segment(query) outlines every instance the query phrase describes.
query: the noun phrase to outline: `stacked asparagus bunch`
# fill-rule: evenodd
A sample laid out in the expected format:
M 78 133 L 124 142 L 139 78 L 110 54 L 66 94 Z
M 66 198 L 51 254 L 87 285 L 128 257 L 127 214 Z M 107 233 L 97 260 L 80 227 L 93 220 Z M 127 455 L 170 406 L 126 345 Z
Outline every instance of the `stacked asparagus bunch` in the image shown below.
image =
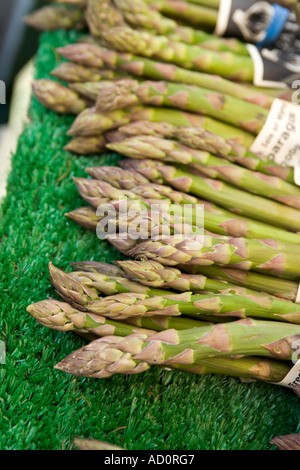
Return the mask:
M 95 36 L 99 35 L 99 30 L 109 27 L 117 21 L 121 24 L 129 24 L 140 27 L 152 29 L 163 34 L 172 34 L 181 38 L 190 38 L 198 34 L 201 35 L 202 31 L 193 32 L 193 27 L 203 29 L 214 30 L 218 21 L 218 13 L 220 6 L 220 0 L 187 0 L 183 1 L 173 0 L 146 0 L 142 2 L 137 0 L 115 0 L 111 1 L 83 0 L 53 0 L 58 5 L 53 5 L 40 9 L 26 17 L 25 21 L 37 29 L 45 30 L 66 29 L 77 29 L 80 23 L 80 30 L 84 27 L 89 28 Z M 276 3 L 299 13 L 299 0 L 279 0 Z M 238 41 L 230 39 L 229 44 L 246 54 L 246 48 Z M 109 23 L 100 25 L 98 15 L 104 15 L 105 20 L 109 19 Z
M 204 210 L 214 227 L 228 234 L 241 230 L 246 238 L 211 234 L 200 227 L 195 228 L 203 235 L 204 241 L 202 246 L 194 236 L 164 238 L 164 216 L 167 227 L 175 229 L 182 221 L 180 210 L 187 204 L 192 214 L 198 202 L 197 198 L 160 184 L 152 184 L 142 173 L 110 167 L 88 168 L 88 173 L 97 179 L 76 178 L 75 182 L 81 194 L 93 207 L 118 210 L 125 199 L 141 209 L 137 216 L 140 229 L 138 239 L 124 238 L 124 230 L 133 219 L 120 215 L 113 221 L 118 228 L 119 235 L 107 236 L 108 240 L 122 252 L 132 256 L 142 256 L 143 261 L 120 261 L 117 266 L 93 262 L 73 263 L 74 272 L 66 273 L 50 264 L 50 274 L 53 285 L 64 302 L 48 300 L 29 306 L 28 310 L 42 325 L 62 331 L 75 331 L 81 334 L 101 336 L 62 361 L 57 368 L 75 375 L 102 378 L 118 373 L 133 374 L 144 372 L 154 365 L 165 366 L 197 374 L 214 373 L 275 383 L 280 383 L 291 369 L 297 355 L 300 336 L 300 307 L 295 303 L 300 275 L 296 248 L 299 238 L 298 234 L 240 217 L 233 219 L 233 215 L 219 207 L 203 201 Z M 66 215 L 81 225 L 94 230 L 101 219 L 93 208 L 85 207 Z M 160 203 L 158 219 L 149 210 L 154 201 Z M 158 235 L 153 239 L 142 240 L 144 235 L 148 236 L 154 227 Z M 263 232 L 269 230 L 277 239 L 262 239 Z M 170 215 L 171 202 L 174 215 Z
M 131 374 L 142 373 L 154 364 L 198 374 L 213 373 L 280 383 L 290 370 L 296 341 L 300 333 L 300 326 L 296 324 L 248 319 L 213 324 L 203 320 L 178 315 L 178 301 L 186 312 L 192 305 L 187 298 L 188 294 L 177 294 L 148 287 L 130 280 L 124 276 L 126 272 L 119 268 L 98 263 L 81 263 L 74 266 L 82 270 L 66 273 L 50 265 L 51 279 L 57 291 L 68 303 L 51 300 L 43 301 L 28 307 L 29 313 L 43 325 L 61 331 L 73 331 L 83 334 L 88 333 L 100 337 L 62 361 L 55 367 L 75 375 L 101 378 L 108 377 L 116 373 Z M 202 300 L 198 300 L 199 306 L 203 301 L 203 312 L 212 313 L 208 299 L 213 296 L 203 295 Z M 227 298 L 234 302 L 235 296 L 227 293 Z M 217 316 L 208 314 L 208 319 L 216 320 Z M 111 294 L 107 298 L 99 295 Z
M 37 99 L 47 107 L 61 113 L 79 114 L 69 132 L 73 139 L 66 148 L 72 152 L 86 155 L 99 152 L 104 149 L 106 141 L 104 132 L 117 128 L 121 125 L 140 119 L 158 122 L 167 122 L 176 126 L 195 125 L 219 135 L 228 137 L 249 148 L 266 122 L 274 98 L 291 99 L 291 90 L 261 89 L 249 84 L 253 79 L 253 63 L 242 43 L 213 37 L 189 27 L 181 27 L 173 20 L 167 19 L 142 0 L 127 1 L 123 0 L 107 1 L 89 0 L 86 4 L 86 15 L 92 36 L 80 38 L 82 42 L 57 49 L 59 53 L 70 62 L 61 63 L 51 74 L 68 83 L 67 87 L 55 81 L 41 80 L 34 83 L 33 91 Z M 150 79 L 155 82 L 145 82 L 132 80 L 137 77 L 141 80 Z M 259 154 L 258 158 L 267 156 Z M 243 80 L 241 84 L 235 80 Z M 287 172 L 281 168 L 279 172 Z
M 69 133 L 72 139 L 65 149 L 81 155 L 98 154 L 109 149 L 131 158 L 120 162 L 121 167 L 100 167 L 86 168 L 91 178 L 74 178 L 81 197 L 90 205 L 74 210 L 66 216 L 83 227 L 94 231 L 130 259 L 114 265 L 92 262 L 73 263 L 74 271 L 67 273 L 50 264 L 49 269 L 52 282 L 62 301 L 46 300 L 28 307 L 28 312 L 44 326 L 61 331 L 74 331 L 86 337 L 90 343 L 61 362 L 57 368 L 75 375 L 102 378 L 118 373 L 133 374 L 144 372 L 154 365 L 200 374 L 213 373 L 277 383 L 283 380 L 298 358 L 300 334 L 300 307 L 297 303 L 300 274 L 300 258 L 297 248 L 300 238 L 300 189 L 294 184 L 294 169 L 278 165 L 266 155 L 256 155 L 251 150 L 252 144 L 268 119 L 269 111 L 275 98 L 290 99 L 290 95 L 283 90 L 260 89 L 253 86 L 253 63 L 244 44 L 238 41 L 216 38 L 194 27 L 198 22 L 196 12 L 201 13 L 204 24 L 213 24 L 219 3 L 205 0 L 185 3 L 185 25 L 177 23 L 170 9 L 176 7 L 176 2 L 163 1 L 155 2 L 116 0 L 69 0 L 69 7 L 51 5 L 27 20 L 45 29 L 89 27 L 91 35 L 57 50 L 65 60 L 51 74 L 67 84 L 51 80 L 34 81 L 34 95 L 46 108 L 76 116 Z M 130 236 L 130 227 L 135 227 L 135 236 Z M 123 202 L 130 210 L 124 214 Z

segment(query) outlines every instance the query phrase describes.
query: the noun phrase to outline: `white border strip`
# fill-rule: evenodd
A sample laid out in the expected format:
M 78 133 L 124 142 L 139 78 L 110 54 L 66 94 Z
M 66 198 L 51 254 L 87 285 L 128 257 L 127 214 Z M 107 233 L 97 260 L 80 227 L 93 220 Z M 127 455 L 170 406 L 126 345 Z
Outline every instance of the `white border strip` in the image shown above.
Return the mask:
M 264 71 L 264 65 L 262 57 L 257 47 L 251 44 L 246 45 L 253 62 L 254 66 L 254 85 L 262 87 L 279 88 L 287 89 L 287 85 L 285 83 L 276 81 L 269 81 L 263 79 Z
M 299 286 L 297 295 L 295 303 L 300 304 L 300 284 L 299 282 Z
M 218 36 L 223 36 L 227 29 L 231 12 L 232 0 L 220 0 L 220 6 L 219 6 L 217 22 L 214 34 Z

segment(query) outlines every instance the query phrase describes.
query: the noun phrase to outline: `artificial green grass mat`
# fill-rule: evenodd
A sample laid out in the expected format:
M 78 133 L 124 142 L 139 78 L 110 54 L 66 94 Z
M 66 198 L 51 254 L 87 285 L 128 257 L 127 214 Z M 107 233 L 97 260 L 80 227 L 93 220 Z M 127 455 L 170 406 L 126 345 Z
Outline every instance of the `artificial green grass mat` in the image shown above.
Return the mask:
M 20 139 L 8 183 L 8 194 L 2 206 L 0 226 L 1 339 L 6 341 L 7 351 L 6 365 L 0 366 L 0 415 L 1 422 L 0 449 L 71 449 L 75 437 L 100 439 L 129 449 L 174 450 L 273 449 L 269 442 L 273 436 L 300 432 L 300 418 L 299 398 L 291 391 L 276 386 L 259 383 L 243 383 L 236 379 L 212 376 L 201 377 L 174 371 L 151 370 L 138 376 L 117 376 L 103 380 L 77 378 L 53 369 L 54 365 L 83 344 L 83 340 L 71 333 L 61 333 L 43 328 L 25 312 L 27 305 L 51 296 L 57 298 L 49 278 L 47 266 L 49 261 L 66 270 L 70 261 L 94 260 L 110 262 L 120 256 L 107 242 L 98 240 L 94 234 L 83 230 L 65 218 L 64 213 L 84 205 L 72 180 L 72 176 L 85 176 L 84 168 L 91 165 L 113 164 L 117 157 L 79 158 L 62 150 L 63 145 L 68 141 L 66 134 L 73 117 L 61 117 L 45 109 L 33 99 L 30 115 L 32 119 Z M 58 59 L 54 48 L 76 40 L 75 33 L 58 32 L 43 34 L 36 62 L 38 78 L 46 78 Z

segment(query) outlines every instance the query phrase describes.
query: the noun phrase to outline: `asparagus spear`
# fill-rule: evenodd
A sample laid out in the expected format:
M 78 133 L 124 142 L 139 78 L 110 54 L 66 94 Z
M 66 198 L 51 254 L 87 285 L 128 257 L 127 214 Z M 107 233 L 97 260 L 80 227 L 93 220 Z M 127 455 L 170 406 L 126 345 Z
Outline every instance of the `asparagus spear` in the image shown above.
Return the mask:
M 50 264 L 49 267 L 51 280 L 58 294 L 75 308 L 107 317 L 113 319 L 122 320 L 129 317 L 170 316 L 175 316 L 187 315 L 197 318 L 204 315 L 224 316 L 241 318 L 252 317 L 264 318 L 275 321 L 295 323 L 300 324 L 300 306 L 294 303 L 264 294 L 255 292 L 234 294 L 194 294 L 187 292 L 180 294 L 176 294 L 158 289 L 148 289 L 148 294 L 142 293 L 143 287 L 137 292 L 125 292 L 102 298 L 99 297 L 99 290 L 105 290 L 103 283 L 108 282 L 107 293 L 111 280 L 105 281 L 103 277 L 99 289 L 95 280 L 92 284 L 81 277 L 71 275 L 62 271 Z M 119 280 L 115 290 L 121 291 L 120 285 L 126 282 Z
M 80 208 L 65 214 L 66 217 L 78 224 L 84 228 L 90 230 L 95 231 L 97 227 L 99 221 L 99 217 L 97 216 L 96 212 L 93 208 L 89 207 L 83 207 L 81 208 Z
M 198 46 L 186 44 L 182 42 L 173 41 L 166 37 L 162 36 L 155 36 L 147 32 L 134 30 L 127 27 L 122 26 L 113 28 L 103 33 L 105 39 L 116 49 L 122 52 L 129 52 L 148 57 L 152 57 L 176 64 L 184 68 L 198 70 L 218 75 L 232 79 L 248 82 L 253 82 L 254 74 L 254 66 L 251 58 L 227 52 L 223 53 L 219 53 L 202 48 Z
M 190 1 L 192 3 L 198 4 L 203 6 L 207 6 L 211 8 L 219 9 L 220 4 L 220 0 L 187 0 Z M 152 3 L 155 0 L 145 0 L 148 2 Z M 82 0 L 85 1 L 87 0 Z
M 263 291 L 270 294 L 293 301 L 296 301 L 297 294 L 299 286 L 299 282 L 296 282 L 268 276 L 250 271 L 245 271 L 232 268 L 213 266 L 186 265 L 182 266 L 177 266 L 186 272 L 195 275 L 199 275 L 199 274 L 231 283 L 258 291 Z
M 206 199 L 241 215 L 279 227 L 296 232 L 300 231 L 300 226 L 299 211 L 276 202 L 237 189 L 223 182 L 205 178 L 183 171 L 171 166 L 160 166 L 160 164 L 151 160 L 140 161 L 138 160 L 124 160 L 119 163 L 126 169 L 133 169 L 152 181 L 162 184 L 168 184 L 178 190 L 198 196 Z
M 87 106 L 87 101 L 81 98 L 78 94 L 54 80 L 40 79 L 42 80 L 35 80 L 32 85 L 34 97 L 44 106 L 60 114 L 80 114 Z
M 185 21 L 189 24 L 196 26 L 205 25 L 206 27 L 210 27 L 214 28 L 216 26 L 218 18 L 218 12 L 216 9 L 194 4 L 187 1 L 165 0 L 152 0 L 151 5 L 159 11 L 167 16 L 174 17 Z
M 150 123 L 146 121 L 136 121 L 123 126 L 119 128 L 119 132 L 129 137 L 144 135 L 148 135 L 154 137 L 175 138 L 185 145 L 192 148 L 207 151 L 215 155 L 221 156 L 229 160 L 237 163 L 249 169 L 279 177 L 284 180 L 294 184 L 294 172 L 292 168 L 280 166 L 273 161 L 266 158 L 259 157 L 252 152 L 248 150 L 246 146 L 239 144 L 234 140 L 223 137 L 199 127 L 178 126 L 166 125 L 166 123 Z
M 67 332 L 72 331 L 85 333 L 90 332 L 101 337 L 109 335 L 125 336 L 129 335 L 140 334 L 150 336 L 157 332 L 163 331 L 170 328 L 175 328 L 179 330 L 187 329 L 209 325 L 209 323 L 188 318 L 156 317 L 139 319 L 139 326 L 133 324 L 122 322 L 117 322 L 89 312 L 83 312 L 75 309 L 67 303 L 55 300 L 46 300 L 27 306 L 27 311 L 43 326 L 60 331 Z M 128 322 L 133 321 L 129 317 Z
M 216 157 L 207 152 L 191 148 L 174 141 L 151 136 L 138 136 L 129 138 L 113 143 L 109 143 L 106 147 L 116 152 L 131 158 L 141 159 L 146 157 L 168 163 L 178 164 L 190 166 L 200 170 L 202 174 L 212 178 L 221 180 L 248 191 L 283 203 L 300 210 L 300 188 L 274 176 L 267 176 L 262 173 L 255 172 L 226 161 L 222 158 Z
M 81 96 L 87 99 L 91 102 L 95 102 L 99 94 L 102 90 L 106 88 L 110 88 L 114 82 L 110 80 L 103 80 L 99 82 L 93 82 L 71 83 L 69 84 L 69 88 L 77 93 Z
M 120 261 L 118 263 L 125 272 L 129 278 L 144 285 L 154 288 L 168 288 L 183 292 L 189 291 L 193 292 L 206 291 L 220 293 L 220 294 L 233 293 L 239 295 L 252 294 L 256 291 L 222 281 L 216 281 L 207 277 L 202 274 L 186 274 L 175 268 L 165 266 L 160 263 L 154 261 L 142 262 L 130 260 Z M 273 279 L 269 279 L 269 283 L 273 284 Z M 215 268 L 219 269 L 223 268 Z
M 147 58 L 132 54 L 114 51 L 92 44 L 70 44 L 57 50 L 64 57 L 85 66 L 94 68 L 106 66 L 120 69 L 131 74 L 138 76 L 143 76 L 155 80 L 163 80 L 199 86 L 230 95 L 266 108 L 270 108 L 274 98 L 256 89 L 252 89 L 243 85 L 232 82 L 221 77 L 182 68 L 176 65 L 157 61 Z
M 116 188 L 120 188 L 131 191 L 136 185 L 142 185 L 148 183 L 150 181 L 139 173 L 131 169 L 123 171 L 120 167 L 108 167 L 104 166 L 102 167 L 91 167 L 86 169 L 87 173 L 94 177 L 107 183 L 111 186 Z M 118 180 L 121 176 L 122 181 Z
M 188 291 L 193 292 L 205 291 L 219 293 L 219 294 L 234 293 L 239 295 L 252 294 L 257 295 L 257 291 L 222 281 L 217 281 L 200 274 L 185 274 L 177 269 L 164 266 L 162 264 L 152 261 L 139 262 L 139 261 L 128 260 L 118 262 L 119 267 L 114 265 L 110 265 L 100 262 L 87 262 L 71 263 L 72 267 L 77 271 L 83 271 L 83 273 L 94 273 L 106 276 L 113 276 L 126 279 L 126 277 L 141 284 L 154 288 L 170 288 L 180 292 L 184 292 Z M 266 277 L 271 284 L 273 284 L 273 279 L 270 279 L 265 276 L 259 275 L 261 277 Z M 136 326 L 142 326 L 141 323 Z
M 241 128 L 254 134 L 258 134 L 264 126 L 268 116 L 268 111 L 261 107 L 251 103 L 247 103 L 232 96 L 209 90 L 204 88 L 166 82 L 146 82 L 140 83 L 136 81 L 128 79 L 124 79 L 101 91 L 98 96 L 96 103 L 96 108 L 100 111 L 112 111 L 126 107 L 144 104 L 159 106 L 168 106 L 206 115 Z
M 95 136 L 107 130 L 115 129 L 123 125 L 133 122 L 142 120 L 152 122 L 162 122 L 171 124 L 177 126 L 194 126 L 202 128 L 226 138 L 234 141 L 236 145 L 243 145 L 250 147 L 254 141 L 254 136 L 245 131 L 210 118 L 174 109 L 143 107 L 133 107 L 128 110 L 121 110 L 104 113 L 99 112 L 93 107 L 85 110 L 76 118 L 69 132 L 70 135 L 87 136 Z
M 245 271 L 254 270 L 265 274 L 269 274 L 292 280 L 299 279 L 300 275 L 298 255 L 290 251 L 284 251 L 273 246 L 270 240 L 253 240 L 242 238 L 231 238 L 222 237 L 218 239 L 207 235 L 203 235 L 203 241 L 196 240 L 188 235 L 182 236 L 181 239 L 178 235 L 174 237 L 164 238 L 158 237 L 152 240 L 148 240 L 137 243 L 131 249 L 122 251 L 128 256 L 157 261 L 168 266 L 174 266 L 192 264 L 203 266 L 210 266 L 215 264 L 245 270 Z M 108 237 L 109 240 L 117 249 L 120 245 L 119 240 Z
M 194 265 L 186 265 L 182 267 L 186 273 L 192 274 L 193 279 L 186 277 L 187 275 L 182 272 L 181 278 L 189 279 L 189 290 L 193 291 L 193 287 L 197 281 L 196 279 L 199 275 L 204 276 L 209 280 L 211 289 L 213 286 L 211 282 L 213 279 L 218 279 L 224 282 L 234 290 L 239 286 L 245 287 L 247 291 L 251 290 L 262 291 L 288 300 L 295 301 L 298 289 L 298 282 L 289 281 L 252 272 L 248 272 L 231 268 L 220 267 L 214 266 L 206 267 Z M 86 261 L 88 262 L 70 263 L 75 270 L 81 270 L 87 272 L 97 272 L 111 276 L 124 276 L 124 270 L 130 275 L 134 271 L 134 276 L 138 276 L 138 281 L 143 283 L 145 279 L 140 270 L 136 272 L 134 264 L 139 263 L 140 268 L 143 264 L 139 262 L 129 261 L 125 263 L 130 263 L 130 267 L 122 265 L 124 262 L 118 262 L 124 269 L 114 265 L 108 265 L 105 263 Z M 144 262 L 142 272 L 146 275 L 149 282 L 158 282 L 158 280 L 163 279 L 175 284 L 176 269 L 163 266 L 163 271 L 157 266 L 162 266 L 160 263 L 151 261 L 151 266 L 153 267 L 152 271 L 159 272 L 161 278 L 154 276 L 150 276 L 150 262 Z M 181 288 L 181 282 L 177 281 L 176 286 Z M 222 284 L 217 292 L 222 293 Z M 155 287 L 161 287 L 156 284 Z
M 86 11 L 86 20 L 88 24 L 90 32 L 93 36 L 101 38 L 104 32 L 109 29 L 115 27 L 126 25 L 126 23 L 121 12 L 117 9 L 111 0 L 88 0 Z
M 86 23 L 83 11 L 77 8 L 70 8 L 65 6 L 59 5 L 53 5 L 43 7 L 35 11 L 24 18 L 26 24 L 39 30 L 45 31 L 58 30 L 56 29 L 78 30 L 80 31 L 86 29 Z
M 122 78 L 126 75 L 124 71 L 124 73 L 109 69 L 99 70 L 95 68 L 87 67 L 71 62 L 61 62 L 51 73 L 51 75 L 63 81 L 70 82 L 97 82 L 103 80 L 112 80 Z
M 245 44 L 236 39 L 223 39 L 193 28 L 189 26 L 181 26 L 175 21 L 161 15 L 158 11 L 151 8 L 142 0 L 115 0 L 115 2 L 123 14 L 129 24 L 135 27 L 153 30 L 158 33 L 169 37 L 170 39 L 184 42 L 190 44 L 198 44 L 205 48 L 220 52 L 227 52 L 227 51 L 249 56 L 248 50 Z
M 124 277 L 124 271 L 117 265 L 112 265 L 108 263 L 99 262 L 93 261 L 84 261 L 80 262 L 71 262 L 70 264 L 75 271 L 79 271 L 97 273 L 103 274 L 108 276 L 119 277 Z
M 153 30 L 163 35 L 172 32 L 176 29 L 176 22 L 172 20 L 161 15 L 159 12 L 152 9 L 143 1 L 137 0 L 114 0 L 114 2 L 117 7 L 121 12 L 126 21 L 130 24 L 139 28 L 143 28 Z
M 64 150 L 81 155 L 89 155 L 98 154 L 104 152 L 106 147 L 107 142 L 104 136 L 99 136 L 97 137 L 76 137 L 70 141 L 67 145 L 64 146 Z
M 99 167 L 86 169 L 90 174 L 99 180 L 94 180 L 79 178 L 74 179 L 80 194 L 87 202 L 96 208 L 103 204 L 111 204 L 117 212 L 120 202 L 126 200 L 129 209 L 131 201 L 136 210 L 154 209 L 153 205 L 165 212 L 180 217 L 184 216 L 195 226 L 199 220 L 200 204 L 204 210 L 204 228 L 213 233 L 238 237 L 266 239 L 281 241 L 283 249 L 293 250 L 294 246 L 285 246 L 292 243 L 299 244 L 299 235 L 248 219 L 236 216 L 229 212 L 219 207 L 176 191 L 162 185 L 152 185 L 146 182 L 142 182 L 134 173 L 128 173 L 121 171 L 115 171 L 114 167 Z M 130 192 L 118 190 L 105 181 L 113 182 L 114 178 L 127 188 L 132 188 Z M 96 222 L 95 214 L 92 218 Z M 102 182 L 101 178 L 107 180 Z
M 40 324 L 46 327 L 60 331 L 69 332 L 69 331 L 84 332 L 82 333 L 90 332 L 102 337 L 103 336 L 111 335 L 124 336 L 135 334 L 143 334 L 151 336 L 155 331 L 138 329 L 130 325 L 123 323 L 110 320 L 102 316 L 77 310 L 67 303 L 54 300 L 45 300 L 29 306 L 27 308 L 28 313 L 34 317 Z
M 260 380 L 265 382 L 278 383 L 284 379 L 290 369 L 288 364 L 278 361 L 253 357 L 249 357 L 235 360 L 224 357 L 217 358 L 197 360 L 197 363 L 192 365 L 184 365 L 168 364 L 168 367 L 181 370 L 199 375 L 210 374 L 218 374 L 225 375 L 247 379 Z M 105 353 L 105 363 L 99 360 L 101 353 L 103 349 L 110 349 L 110 351 L 116 352 L 117 336 L 114 340 L 108 339 L 94 341 L 87 346 L 66 358 L 59 364 L 55 368 L 74 375 L 98 378 L 108 377 L 116 373 L 129 374 L 142 372 L 148 369 L 147 364 L 139 365 L 139 360 L 132 360 L 127 362 L 124 358 L 125 354 L 119 351 L 114 360 L 121 359 L 114 365 L 112 357 L 108 360 L 107 353 Z M 81 357 L 80 362 L 76 359 Z
M 145 294 L 150 296 L 161 295 L 163 291 L 160 289 L 150 288 L 146 286 L 130 280 L 123 276 L 109 276 L 101 273 L 78 271 L 74 271 L 67 274 L 69 276 L 83 286 L 93 290 L 97 295 L 101 294 L 106 295 L 113 295 L 121 293 L 126 293 L 135 292 Z M 53 276 L 56 268 L 50 265 L 50 270 Z M 165 294 L 171 294 L 171 291 L 165 291 Z
M 139 373 L 148 369 L 150 364 L 188 366 L 209 358 L 225 358 L 229 356 L 244 354 L 251 355 L 258 355 L 269 358 L 290 359 L 293 353 L 292 343 L 299 334 L 299 327 L 294 325 L 284 325 L 274 322 L 255 321 L 250 319 L 225 324 L 182 331 L 168 330 L 153 336 L 149 339 L 144 337 L 128 337 L 124 339 L 119 337 L 110 337 L 98 340 L 65 358 L 56 368 L 75 375 L 101 378 L 108 377 L 115 373 Z

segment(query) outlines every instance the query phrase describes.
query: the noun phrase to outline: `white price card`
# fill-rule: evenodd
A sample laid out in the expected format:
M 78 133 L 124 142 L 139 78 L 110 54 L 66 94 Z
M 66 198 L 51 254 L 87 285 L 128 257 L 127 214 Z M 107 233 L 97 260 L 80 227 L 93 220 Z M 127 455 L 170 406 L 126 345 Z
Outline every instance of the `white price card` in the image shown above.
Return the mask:
M 300 121 L 300 106 L 276 98 L 273 103 L 267 120 L 262 130 L 257 137 L 252 145 L 251 150 L 263 159 L 267 157 L 280 165 L 292 167 L 295 169 L 295 183 L 300 186 L 300 141 L 299 137 Z
M 300 360 L 299 360 L 283 380 L 282 382 L 276 384 L 292 389 L 296 392 L 300 392 Z

